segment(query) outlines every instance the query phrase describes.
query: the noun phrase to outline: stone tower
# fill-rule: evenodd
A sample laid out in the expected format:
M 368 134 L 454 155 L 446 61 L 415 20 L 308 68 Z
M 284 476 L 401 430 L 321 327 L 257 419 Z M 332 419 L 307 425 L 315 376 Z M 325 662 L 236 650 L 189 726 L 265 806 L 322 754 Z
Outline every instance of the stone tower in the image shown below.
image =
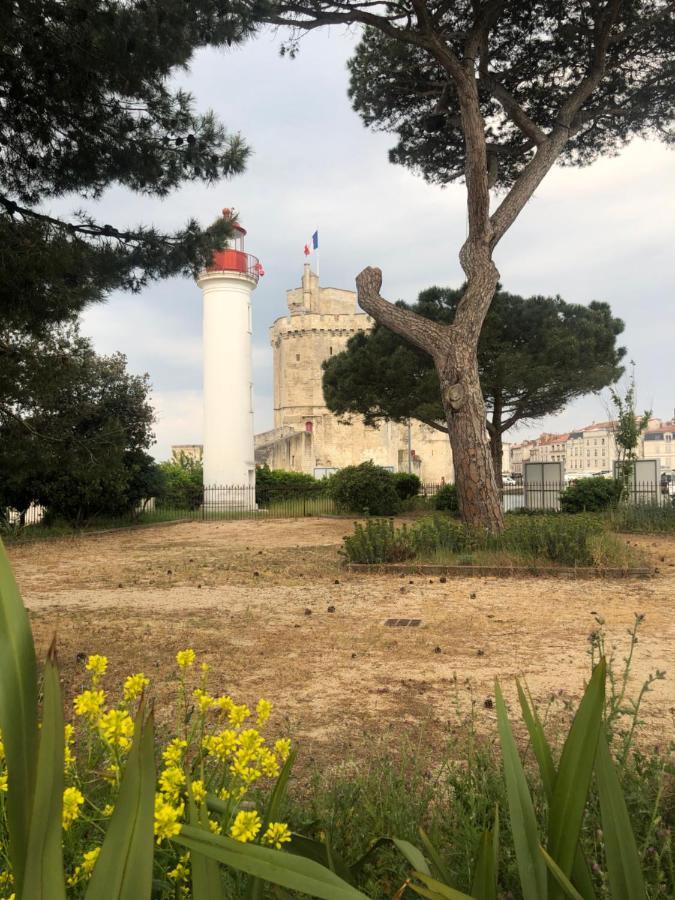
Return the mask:
M 366 427 L 358 416 L 346 423 L 334 416 L 325 405 L 322 388 L 322 362 L 345 349 L 348 340 L 355 334 L 373 328 L 373 318 L 358 312 L 356 292 L 319 285 L 319 277 L 305 264 L 300 287 L 287 291 L 288 314 L 276 320 L 269 331 L 274 361 L 274 430 L 256 437 L 256 460 L 274 468 L 301 471 L 320 477 L 342 467 L 370 460 L 393 471 L 412 471 L 430 481 L 452 480 L 451 456 L 447 436 L 428 426 L 413 422 L 409 432 L 407 425 L 385 422 L 376 427 Z

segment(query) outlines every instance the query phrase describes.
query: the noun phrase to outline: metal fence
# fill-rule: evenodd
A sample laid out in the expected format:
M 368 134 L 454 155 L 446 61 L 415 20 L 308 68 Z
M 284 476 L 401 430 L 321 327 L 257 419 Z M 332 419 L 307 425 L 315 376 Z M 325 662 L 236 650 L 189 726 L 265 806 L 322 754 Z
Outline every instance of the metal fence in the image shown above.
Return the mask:
M 87 528 L 94 521 L 100 528 L 109 522 L 111 527 L 130 521 L 150 523 L 181 520 L 210 521 L 234 519 L 255 519 L 288 518 L 344 514 L 358 515 L 364 512 L 338 510 L 324 483 L 320 481 L 313 484 L 280 487 L 239 485 L 206 487 L 188 500 L 151 498 L 123 517 L 116 518 L 93 516 L 83 523 Z M 562 509 L 561 496 L 569 484 L 541 482 L 533 484 L 504 485 L 499 491 L 504 512 L 523 510 L 556 512 Z M 649 482 L 629 485 L 620 505 L 624 507 L 675 511 L 675 494 L 671 493 L 672 486 Z M 437 496 L 446 487 L 445 494 L 452 494 L 444 483 L 422 483 L 418 494 L 403 502 L 403 511 L 432 511 L 439 507 L 451 511 L 456 508 L 456 498 L 446 497 L 442 504 Z M 5 510 L 4 522 L 19 528 L 41 523 L 47 511 L 42 506 L 33 505 L 21 514 L 15 510 Z

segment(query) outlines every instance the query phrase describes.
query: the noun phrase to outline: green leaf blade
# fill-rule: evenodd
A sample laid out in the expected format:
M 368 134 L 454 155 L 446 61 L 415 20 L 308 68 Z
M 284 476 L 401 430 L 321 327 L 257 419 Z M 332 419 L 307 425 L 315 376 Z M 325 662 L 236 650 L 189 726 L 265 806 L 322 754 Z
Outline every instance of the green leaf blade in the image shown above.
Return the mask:
M 511 729 L 505 704 L 499 684 L 496 684 L 496 701 L 498 725 L 504 765 L 504 772 L 511 824 L 522 890 L 524 900 L 542 900 L 547 897 L 547 885 L 546 866 L 539 850 L 540 842 L 535 814 L 526 778 Z
M 606 664 L 604 658 L 595 668 L 578 709 L 563 748 L 549 810 L 548 853 L 566 878 L 570 878 L 579 841 L 584 812 L 592 777 L 598 741 L 602 726 L 602 718 L 604 707 Z M 564 897 L 558 880 L 550 880 L 550 900 Z
M 181 833 L 172 839 L 174 843 L 204 854 L 227 866 L 284 888 L 298 891 L 323 900 L 367 900 L 366 896 L 347 883 L 330 870 L 311 860 L 282 851 L 278 851 L 253 844 L 242 843 L 221 835 L 215 835 L 188 825 L 182 827 Z
M 621 786 L 612 760 L 605 735 L 601 733 L 597 748 L 595 768 L 600 804 L 602 824 L 609 881 L 613 900 L 644 900 L 646 894 L 640 859 Z
M 136 717 L 133 744 L 129 753 L 116 804 L 85 896 L 87 900 L 149 900 L 151 895 L 154 851 L 154 809 L 155 787 L 154 732 L 152 717 L 145 718 L 145 704 L 141 703 Z
M 45 667 L 43 689 L 43 722 L 40 734 L 34 804 L 27 847 L 26 864 L 22 896 L 25 900 L 65 900 L 66 895 L 63 868 L 62 833 L 62 819 L 64 780 L 64 722 L 61 692 L 56 662 L 55 645 L 52 641 Z
M 22 892 L 35 785 L 38 749 L 38 722 L 37 718 L 38 698 L 36 658 L 28 615 L 20 595 L 4 546 L 0 540 L 0 728 L 2 732 L 8 771 L 8 790 L 6 799 L 11 861 L 18 895 Z

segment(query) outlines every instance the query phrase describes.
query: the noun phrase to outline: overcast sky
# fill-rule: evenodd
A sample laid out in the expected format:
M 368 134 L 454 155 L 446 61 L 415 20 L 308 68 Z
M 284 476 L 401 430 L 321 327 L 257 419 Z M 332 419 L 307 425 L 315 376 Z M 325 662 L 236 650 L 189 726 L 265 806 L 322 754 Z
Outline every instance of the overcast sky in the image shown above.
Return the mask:
M 278 57 L 278 39 L 268 34 L 234 51 L 207 50 L 196 55 L 190 70 L 177 80 L 193 92 L 199 110 L 213 109 L 232 131 L 240 131 L 254 149 L 246 174 L 212 187 L 189 185 L 163 202 L 114 189 L 99 204 L 101 218 L 119 226 L 154 223 L 165 228 L 179 227 L 191 216 L 208 225 L 224 206 L 235 207 L 248 231 L 247 249 L 261 259 L 267 272 L 253 296 L 254 334 L 255 428 L 259 432 L 272 426 L 272 356 L 267 330 L 275 318 L 286 313 L 285 290 L 300 285 L 304 244 L 318 226 L 321 240 L 321 283 L 353 290 L 355 275 L 366 265 L 380 265 L 384 274 L 383 295 L 389 299 L 414 300 L 420 290 L 432 284 L 457 286 L 463 280 L 457 257 L 466 229 L 464 187 L 436 188 L 386 160 L 393 137 L 367 131 L 348 103 L 346 62 L 357 36 L 335 29 L 306 36 L 295 61 Z M 604 160 L 587 169 L 554 169 L 499 246 L 495 258 L 505 289 L 518 294 L 559 294 L 569 302 L 607 301 L 627 325 L 622 340 L 636 364 L 640 403 L 664 418 L 673 416 L 675 371 L 675 155 L 656 142 L 635 142 L 617 158 Z M 100 352 L 124 351 L 132 371 L 150 373 L 157 414 L 155 456 L 167 459 L 171 444 L 201 442 L 201 294 L 190 280 L 174 279 L 153 285 L 139 295 L 114 294 L 107 303 L 85 312 L 83 328 Z M 562 415 L 508 434 L 511 440 L 537 434 L 544 429 L 560 431 L 606 418 L 606 400 L 592 395 L 570 406 Z

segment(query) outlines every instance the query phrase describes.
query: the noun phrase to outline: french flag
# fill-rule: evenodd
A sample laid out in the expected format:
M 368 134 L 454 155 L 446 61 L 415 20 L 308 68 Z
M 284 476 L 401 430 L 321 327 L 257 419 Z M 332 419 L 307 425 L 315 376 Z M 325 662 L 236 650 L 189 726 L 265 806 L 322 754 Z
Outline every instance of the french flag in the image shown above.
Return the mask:
M 311 240 L 305 244 L 304 249 L 304 255 L 308 257 L 313 250 L 319 250 L 319 234 L 317 229 L 312 235 Z M 309 248 L 311 243 L 311 249 Z

